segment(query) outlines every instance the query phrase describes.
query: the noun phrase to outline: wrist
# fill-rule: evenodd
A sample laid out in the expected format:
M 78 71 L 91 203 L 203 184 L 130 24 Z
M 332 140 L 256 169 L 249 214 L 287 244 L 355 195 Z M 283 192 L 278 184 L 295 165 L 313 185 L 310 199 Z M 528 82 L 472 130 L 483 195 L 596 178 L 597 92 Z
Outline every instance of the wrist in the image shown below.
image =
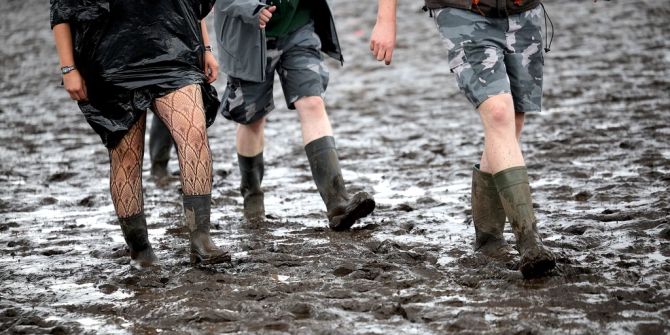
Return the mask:
M 205 45 L 204 48 L 206 52 L 212 52 L 212 46 L 210 45 Z
M 73 71 L 77 70 L 76 66 L 74 65 L 65 65 L 60 68 L 60 70 L 62 75 L 65 75 L 70 73 Z

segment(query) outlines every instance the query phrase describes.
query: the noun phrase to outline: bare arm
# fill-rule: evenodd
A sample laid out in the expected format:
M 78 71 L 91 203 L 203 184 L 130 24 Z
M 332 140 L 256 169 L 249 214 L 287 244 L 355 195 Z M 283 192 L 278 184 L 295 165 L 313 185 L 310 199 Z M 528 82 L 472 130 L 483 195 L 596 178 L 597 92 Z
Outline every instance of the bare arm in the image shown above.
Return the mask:
M 61 67 L 66 66 L 71 66 L 75 65 L 73 51 L 73 44 L 70 26 L 68 23 L 63 23 L 53 26 L 53 33 L 60 62 Z M 82 101 L 87 100 L 87 94 L 85 82 L 78 70 L 75 70 L 63 75 L 63 83 L 68 93 L 73 100 Z
M 374 57 L 379 61 L 385 60 L 384 61 L 387 66 L 391 63 L 396 41 L 396 22 L 397 0 L 378 0 L 378 11 L 377 20 L 371 35 L 370 48 Z
M 208 48 L 205 52 L 203 61 L 204 65 L 204 72 L 207 78 L 207 82 L 210 83 L 214 82 L 218 78 L 218 74 L 219 68 L 218 63 L 211 50 L 211 46 L 208 33 L 205 18 L 201 22 L 202 39 L 204 44 Z

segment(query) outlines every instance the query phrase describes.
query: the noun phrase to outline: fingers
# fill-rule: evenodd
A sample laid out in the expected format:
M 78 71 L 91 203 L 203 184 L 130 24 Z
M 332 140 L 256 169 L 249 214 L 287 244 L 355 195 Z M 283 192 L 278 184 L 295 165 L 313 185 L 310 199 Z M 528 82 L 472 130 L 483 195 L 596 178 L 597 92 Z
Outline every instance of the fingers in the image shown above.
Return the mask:
M 385 52 L 384 61 L 385 61 L 385 65 L 390 65 L 392 61 L 393 48 Z
M 207 78 L 207 82 L 210 83 L 211 83 L 217 80 L 218 76 L 218 66 L 215 62 L 214 64 L 210 64 L 207 68 L 207 74 L 206 72 Z
M 372 40 L 370 45 L 370 49 L 373 55 L 377 61 L 384 61 L 386 65 L 390 65 L 392 61 L 393 49 L 395 49 L 391 46 L 384 46 L 383 43 Z
M 272 13 L 276 10 L 276 6 L 272 6 L 267 8 L 262 9 L 259 16 L 260 26 L 261 29 L 264 29 L 272 17 Z

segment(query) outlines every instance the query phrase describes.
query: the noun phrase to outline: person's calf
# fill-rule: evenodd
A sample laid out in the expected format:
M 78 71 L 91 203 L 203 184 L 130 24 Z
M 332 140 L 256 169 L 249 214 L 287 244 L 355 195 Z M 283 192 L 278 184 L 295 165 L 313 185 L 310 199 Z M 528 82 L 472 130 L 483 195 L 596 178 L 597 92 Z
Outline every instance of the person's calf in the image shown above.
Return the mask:
M 303 97 L 294 103 L 300 118 L 303 142 L 306 145 L 311 142 L 325 136 L 332 136 L 333 134 L 332 128 L 325 108 L 325 104 L 323 100 L 320 96 L 311 96 L 309 97 Z

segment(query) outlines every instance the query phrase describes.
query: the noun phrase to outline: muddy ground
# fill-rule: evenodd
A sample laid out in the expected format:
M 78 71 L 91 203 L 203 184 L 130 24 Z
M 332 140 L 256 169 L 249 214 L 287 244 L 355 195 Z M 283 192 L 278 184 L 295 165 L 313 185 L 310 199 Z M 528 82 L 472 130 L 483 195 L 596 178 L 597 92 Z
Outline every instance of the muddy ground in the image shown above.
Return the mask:
M 296 113 L 287 110 L 277 89 L 278 106 L 267 127 L 266 207 L 271 219 L 263 225 L 251 226 L 242 221 L 232 123 L 220 118 L 209 130 L 214 157 L 214 205 L 215 241 L 234 251 L 232 265 L 203 268 L 189 266 L 186 235 L 179 229 L 182 220 L 178 181 L 161 188 L 150 180 L 145 156 L 145 200 L 151 239 L 162 264 L 157 270 L 141 272 L 131 268 L 108 192 L 108 160 L 106 150 L 59 85 L 56 54 L 50 34 L 47 1 L 0 1 L 0 306 L 0 333 L 168 333 L 427 334 L 460 333 L 573 334 L 657 334 L 670 332 L 670 79 L 669 9 L 664 1 L 546 1 L 557 34 L 546 58 L 544 113 L 529 116 L 523 140 L 544 241 L 559 257 L 558 269 L 546 279 L 523 280 L 514 263 L 495 262 L 472 252 L 473 229 L 469 207 L 470 169 L 483 146 L 478 116 L 458 92 L 445 60 L 445 51 L 431 19 L 420 10 L 421 1 L 401 1 L 398 49 L 392 66 L 384 67 L 370 59 L 366 48 L 376 11 L 375 0 L 339 0 L 333 5 L 347 62 L 341 69 L 332 61 L 328 104 L 349 189 L 373 192 L 379 209 L 348 233 L 330 232 L 303 153 Z

